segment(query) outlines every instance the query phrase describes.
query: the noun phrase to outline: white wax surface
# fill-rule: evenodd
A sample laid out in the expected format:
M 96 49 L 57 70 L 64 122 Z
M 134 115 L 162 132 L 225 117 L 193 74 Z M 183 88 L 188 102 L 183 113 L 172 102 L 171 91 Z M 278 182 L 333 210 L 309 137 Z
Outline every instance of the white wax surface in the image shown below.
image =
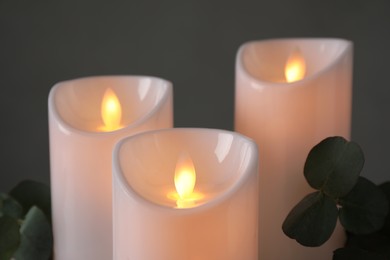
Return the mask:
M 259 146 L 260 162 L 260 208 L 259 231 L 259 247 L 261 259 L 331 259 L 333 250 L 343 245 L 344 239 L 343 232 L 339 229 L 327 243 L 319 248 L 305 248 L 283 234 L 282 224 L 289 211 L 307 194 L 312 190 L 304 179 L 303 166 L 309 151 L 312 147 L 326 137 L 338 135 L 346 138 L 350 137 L 352 77 L 352 44 L 347 41 L 335 39 L 284 39 L 253 42 L 243 45 L 238 52 L 236 67 L 235 130 L 254 139 Z M 307 71 L 305 79 L 287 84 L 284 79 L 284 67 L 289 54 L 298 47 L 306 60 Z
M 51 91 L 49 98 L 49 113 L 51 180 L 54 244 L 55 260 L 107 260 L 113 257 L 112 246 L 112 150 L 115 143 L 122 138 L 143 131 L 161 128 L 168 128 L 173 126 L 172 105 L 172 88 L 171 83 L 161 79 L 150 77 L 126 76 L 112 76 L 85 78 L 58 83 Z M 100 132 L 103 122 L 101 116 L 101 104 L 104 92 L 107 88 L 111 88 L 117 95 L 122 107 L 122 129 L 109 132 Z
M 258 208 L 258 155 L 256 145 L 250 140 L 236 133 L 222 130 L 200 129 L 171 129 L 144 133 L 121 141 L 116 147 L 114 155 L 114 259 L 161 260 L 235 260 L 239 259 L 258 260 L 258 238 L 257 234 Z M 174 183 L 175 165 L 183 150 L 190 155 L 196 170 L 196 183 L 194 191 L 203 195 L 203 198 L 184 208 L 177 208 L 176 201 L 168 198 L 167 193 L 175 190 Z

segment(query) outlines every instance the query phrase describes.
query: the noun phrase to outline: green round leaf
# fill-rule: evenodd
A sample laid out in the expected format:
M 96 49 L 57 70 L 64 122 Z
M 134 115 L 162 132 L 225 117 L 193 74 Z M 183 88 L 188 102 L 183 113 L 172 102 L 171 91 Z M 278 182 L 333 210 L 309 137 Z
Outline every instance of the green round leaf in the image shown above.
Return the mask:
M 385 194 L 389 202 L 390 202 L 390 182 L 385 182 L 379 186 L 381 189 Z M 390 215 L 389 213 L 386 217 L 385 222 L 383 229 L 384 232 L 389 236 L 390 236 Z
M 339 213 L 341 223 L 346 230 L 354 234 L 366 234 L 374 232 L 383 227 L 389 208 L 389 204 L 387 198 L 380 188 L 370 181 L 363 177 L 359 177 L 358 182 L 348 195 L 342 198 L 340 198 L 339 203 L 341 206 Z
M 379 255 L 387 257 L 387 259 L 390 259 L 390 238 L 380 232 L 376 232 L 366 235 L 357 235 L 349 233 L 348 232 L 347 244 L 346 242 L 346 247 L 353 247 L 362 249 L 368 252 L 379 254 Z
M 333 260 L 344 260 L 348 259 L 363 260 L 384 260 L 388 259 L 386 257 L 376 253 L 366 251 L 359 248 L 347 247 L 343 248 L 340 248 L 334 251 Z
M 322 141 L 311 150 L 307 158 L 304 168 L 304 175 L 310 186 L 314 188 L 322 191 L 326 194 L 336 199 L 345 195 L 353 188 L 364 165 L 364 155 L 359 145 L 353 142 L 349 142 L 345 139 L 341 137 L 330 137 Z
M 19 245 L 20 241 L 19 225 L 16 219 L 6 215 L 3 215 L 0 219 L 0 259 L 10 259 Z
M 330 237 L 334 230 L 337 222 L 338 210 L 335 201 L 320 192 L 315 192 L 308 195 L 295 206 L 288 215 L 282 226 L 283 232 L 289 237 L 295 240 L 302 245 L 314 247 L 319 246 L 326 242 Z
M 41 259 L 42 260 L 48 259 L 51 255 L 53 243 L 52 235 L 51 226 L 46 217 L 44 213 L 40 209 L 34 206 L 28 212 L 20 230 L 21 234 L 21 243 L 18 249 L 14 255 L 16 259 L 31 260 Z
M 5 215 L 18 219 L 22 218 L 23 214 L 23 209 L 21 205 L 15 200 L 11 197 L 6 194 L 0 194 L 0 200 L 2 201 L 2 205 L 0 205 L 0 212 Z
M 30 180 L 26 180 L 21 182 L 8 193 L 14 198 L 22 205 L 24 210 L 24 215 L 28 212 L 33 205 L 38 206 L 45 214 L 51 222 L 51 199 L 50 188 L 48 185 L 38 182 Z

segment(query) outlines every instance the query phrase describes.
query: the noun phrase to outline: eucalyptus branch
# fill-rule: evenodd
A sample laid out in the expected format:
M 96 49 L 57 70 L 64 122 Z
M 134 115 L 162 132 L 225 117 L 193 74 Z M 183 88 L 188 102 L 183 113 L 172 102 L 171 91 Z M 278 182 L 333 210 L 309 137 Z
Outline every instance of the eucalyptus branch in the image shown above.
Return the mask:
M 50 193 L 50 189 L 47 185 L 33 181 L 24 181 L 20 183 L 7 194 L 0 194 L 0 260 L 18 259 L 30 260 L 43 259 L 49 259 L 52 255 L 53 240 L 51 226 Z
M 304 168 L 304 175 L 309 185 L 317 191 L 306 196 L 292 209 L 283 223 L 282 228 L 285 234 L 305 246 L 315 247 L 323 244 L 330 238 L 335 228 L 338 219 L 350 236 L 364 235 L 371 234 L 383 228 L 389 209 L 389 201 L 382 189 L 364 177 L 359 176 L 364 164 L 364 155 L 358 144 L 348 141 L 341 137 L 330 137 L 322 141 L 311 150 L 307 158 Z M 350 250 L 340 249 L 335 251 L 334 259 L 352 259 L 347 257 L 351 254 Z M 361 256 L 360 249 L 351 253 Z M 387 247 L 390 249 L 390 242 Z

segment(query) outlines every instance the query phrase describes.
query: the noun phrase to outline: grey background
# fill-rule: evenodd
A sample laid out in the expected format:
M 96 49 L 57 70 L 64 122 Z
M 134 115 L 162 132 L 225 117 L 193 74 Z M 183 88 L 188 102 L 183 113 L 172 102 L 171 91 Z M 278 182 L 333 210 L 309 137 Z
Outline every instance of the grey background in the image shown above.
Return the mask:
M 0 136 L 1 140 L 0 149 L 0 191 L 7 191 L 20 180 L 27 178 L 49 182 L 48 128 L 47 123 L 47 96 L 52 85 L 59 81 L 91 75 L 124 74 L 152 75 L 168 79 L 174 83 L 175 126 L 233 129 L 234 62 L 237 49 L 243 43 L 250 40 L 285 37 L 338 37 L 352 40 L 355 44 L 354 72 L 353 139 L 363 147 L 366 157 L 364 175 L 378 183 L 390 179 L 389 149 L 390 143 L 389 103 L 390 93 L 389 79 L 390 75 L 390 5 L 388 0 L 335 0 L 211 1 L 190 0 L 170 1 L 35 0 L 0 0 Z

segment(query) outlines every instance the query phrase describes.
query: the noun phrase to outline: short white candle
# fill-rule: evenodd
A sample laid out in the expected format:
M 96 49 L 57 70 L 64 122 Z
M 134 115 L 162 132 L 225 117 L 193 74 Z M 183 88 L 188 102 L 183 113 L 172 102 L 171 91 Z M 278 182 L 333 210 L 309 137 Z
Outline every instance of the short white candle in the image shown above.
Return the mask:
M 337 135 L 350 138 L 352 76 L 352 43 L 345 40 L 337 39 L 279 39 L 245 43 L 240 49 L 237 56 L 236 67 L 235 130 L 254 139 L 259 146 L 260 162 L 260 199 L 259 242 L 260 258 L 265 259 L 331 259 L 333 250 L 343 245 L 344 239 L 343 231 L 339 228 L 330 240 L 320 248 L 305 248 L 283 234 L 282 224 L 289 211 L 311 190 L 304 178 L 303 171 L 304 163 L 310 149 L 324 138 Z
M 50 93 L 49 100 L 49 118 L 52 206 L 54 242 L 54 252 L 56 260 L 76 260 L 80 259 L 91 260 L 107 260 L 112 258 L 112 150 L 115 143 L 120 139 L 126 136 L 147 130 L 172 127 L 172 88 L 171 83 L 161 79 L 151 77 L 131 76 L 110 76 L 108 77 L 93 77 L 61 82 L 54 86 Z
M 114 260 L 128 259 L 147 260 L 235 260 L 239 259 L 258 260 L 258 240 L 257 236 L 258 206 L 258 156 L 256 144 L 240 134 L 222 130 L 200 129 L 169 129 L 144 133 L 122 140 L 114 149 L 114 178 Z

